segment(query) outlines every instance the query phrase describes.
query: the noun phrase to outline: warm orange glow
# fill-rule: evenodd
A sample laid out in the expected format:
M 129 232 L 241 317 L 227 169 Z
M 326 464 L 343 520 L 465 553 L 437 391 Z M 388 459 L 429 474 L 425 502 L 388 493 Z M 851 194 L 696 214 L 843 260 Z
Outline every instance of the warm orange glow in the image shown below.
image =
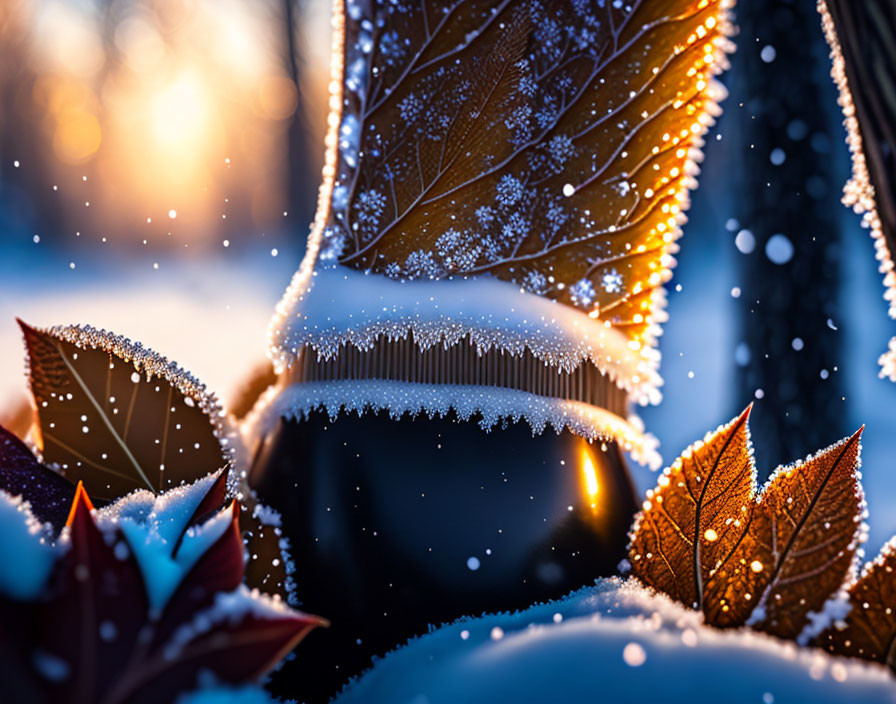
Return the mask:
M 592 510 L 597 510 L 597 497 L 599 493 L 599 486 L 595 464 L 587 447 L 582 449 L 582 468 L 585 484 L 585 488 L 586 498 Z
M 95 116 L 83 110 L 74 109 L 65 111 L 59 116 L 59 120 L 53 136 L 53 149 L 58 158 L 68 164 L 77 164 L 82 163 L 91 157 L 99 148 L 101 140 L 101 130 L 99 122 Z
M 11 42 L 22 63 L 21 88 L 11 89 L 22 115 L 34 115 L 27 128 L 35 133 L 27 142 L 35 145 L 30 164 L 52 191 L 53 205 L 63 210 L 86 240 L 143 246 L 149 240 L 192 252 L 238 236 L 253 237 L 287 223 L 285 212 L 292 216 L 297 199 L 288 189 L 291 171 L 319 174 L 318 153 L 326 111 L 318 108 L 327 99 L 326 65 L 329 60 L 329 3 L 313 3 L 295 20 L 302 33 L 289 45 L 282 12 L 263 5 L 202 0 L 168 3 L 141 0 L 113 6 L 50 0 L 41 3 L 12 1 L 16 23 L 0 26 L 0 43 Z M 297 131 L 307 137 L 310 163 L 289 164 L 287 146 L 297 113 L 312 115 L 307 136 L 304 120 Z
M 190 73 L 184 73 L 154 95 L 152 102 L 152 132 L 160 147 L 164 149 L 176 150 L 185 148 L 201 140 L 206 126 L 208 100 L 204 93 L 202 83 Z

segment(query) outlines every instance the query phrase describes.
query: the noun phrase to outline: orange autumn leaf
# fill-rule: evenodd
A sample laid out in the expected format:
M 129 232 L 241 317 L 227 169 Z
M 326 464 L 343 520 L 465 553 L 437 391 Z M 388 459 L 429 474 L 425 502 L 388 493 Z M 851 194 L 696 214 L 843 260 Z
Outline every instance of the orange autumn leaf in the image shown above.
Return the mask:
M 816 638 L 816 644 L 832 653 L 869 660 L 885 664 L 896 671 L 896 538 L 892 538 L 884 547 L 874 561 L 866 564 L 861 575 L 848 589 L 849 612 Z
M 826 601 L 840 589 L 854 563 L 858 543 L 857 536 L 862 514 L 863 496 L 858 474 L 861 430 L 851 436 L 800 463 L 777 469 L 761 494 L 749 532 L 753 545 L 745 544 L 740 560 L 749 574 L 759 577 L 759 586 L 750 588 L 758 598 L 758 604 L 747 622 L 755 628 L 781 637 L 808 641 L 808 634 L 798 639 L 810 621 L 810 613 L 820 613 Z
M 708 588 L 715 573 L 729 563 L 748 528 L 754 501 L 755 477 L 747 423 L 750 410 L 749 406 L 740 416 L 688 448 L 675 463 L 664 471 L 655 490 L 649 492 L 642 511 L 635 520 L 629 552 L 632 574 L 645 583 L 696 609 L 713 612 L 717 607 Z
M 777 469 L 759 496 L 756 490 L 755 473 L 749 441 L 748 409 L 741 416 L 689 448 L 662 476 L 648 496 L 633 528 L 629 557 L 633 575 L 648 585 L 704 613 L 706 623 L 721 627 L 751 626 L 774 635 L 808 641 L 817 631 L 825 605 L 840 589 L 854 562 L 864 501 L 858 477 L 861 431 L 803 461 Z
M 334 153 L 322 194 L 320 238 L 313 238 L 323 260 L 403 279 L 448 277 L 457 274 L 490 274 L 605 318 L 635 340 L 649 337 L 653 299 L 667 278 L 700 156 L 703 133 L 713 122 L 725 90 L 712 79 L 727 66 L 730 0 L 675 0 L 635 3 L 544 3 L 531 0 L 491 0 L 475 3 L 436 0 L 383 7 L 365 3 L 338 17 L 337 30 L 345 34 L 338 60 L 343 69 L 333 97 Z

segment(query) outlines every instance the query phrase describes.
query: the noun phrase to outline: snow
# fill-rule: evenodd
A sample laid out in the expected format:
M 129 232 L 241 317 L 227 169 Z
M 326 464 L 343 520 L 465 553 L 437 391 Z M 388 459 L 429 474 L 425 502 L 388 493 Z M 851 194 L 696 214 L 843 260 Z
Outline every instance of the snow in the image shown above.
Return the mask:
M 704 627 L 700 615 L 648 590 L 632 580 L 606 579 L 554 602 L 538 605 L 520 613 L 490 615 L 475 619 L 463 619 L 414 640 L 384 658 L 336 699 L 337 704 L 365 703 L 488 704 L 495 702 L 715 702 L 781 704 L 810 701 L 820 704 L 896 701 L 896 686 L 888 670 L 880 666 L 839 658 L 746 630 L 724 631 Z
M 137 561 L 143 575 L 151 609 L 160 611 L 186 575 L 199 559 L 226 530 L 231 525 L 232 515 L 230 509 L 224 509 L 200 526 L 188 529 L 176 554 L 172 555 L 174 544 L 164 536 L 166 526 L 157 522 L 153 513 L 147 522 L 139 522 L 131 518 L 125 518 L 120 521 L 120 527 Z
M 397 281 L 341 267 L 322 267 L 311 276 L 308 288 L 283 317 L 283 325 L 274 333 L 273 359 L 280 370 L 290 365 L 297 350 L 308 344 L 324 359 L 333 358 L 343 344 L 352 344 L 361 349 L 370 349 L 377 337 L 404 338 L 410 331 L 423 350 L 437 344 L 453 345 L 468 334 L 481 352 L 496 347 L 516 355 L 528 348 L 536 357 L 570 372 L 584 360 L 589 360 L 642 403 L 659 401 L 658 355 L 651 350 L 632 350 L 627 336 L 574 308 L 522 290 L 519 286 L 489 277 L 461 278 L 445 281 Z
M 280 417 L 302 419 L 314 410 L 326 410 L 334 420 L 340 413 L 388 410 L 392 418 L 424 413 L 430 416 L 443 416 L 453 409 L 459 418 L 467 420 L 477 413 L 482 415 L 479 425 L 487 431 L 507 419 L 515 421 L 527 420 L 534 433 L 542 433 L 549 425 L 559 432 L 565 428 L 589 440 L 617 439 L 636 461 L 656 469 L 661 465 L 656 438 L 644 432 L 642 422 L 635 416 L 630 416 L 627 420 L 605 410 L 582 402 L 549 398 L 514 389 L 446 384 L 438 385 L 381 380 L 346 380 L 342 381 L 304 382 L 283 388 L 275 387 L 265 394 L 243 424 L 244 445 L 250 447 L 273 430 Z
M 48 578 L 55 559 L 55 552 L 42 525 L 31 513 L 30 505 L 19 497 L 12 497 L 0 490 L 0 535 L 4 536 L 0 544 L 0 595 L 18 600 L 29 600 L 37 598 Z

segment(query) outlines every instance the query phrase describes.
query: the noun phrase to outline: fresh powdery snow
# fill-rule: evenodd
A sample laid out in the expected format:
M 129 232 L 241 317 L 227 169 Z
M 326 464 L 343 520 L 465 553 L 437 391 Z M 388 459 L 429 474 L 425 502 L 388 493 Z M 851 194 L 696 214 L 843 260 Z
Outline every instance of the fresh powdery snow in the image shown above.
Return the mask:
M 0 533 L 4 537 L 0 544 L 0 565 L 6 565 L 6 569 L 0 568 L 0 595 L 20 600 L 33 599 L 39 594 L 49 575 L 55 559 L 54 549 L 49 540 L 45 528 L 31 513 L 30 505 L 19 497 L 12 497 L 0 490 Z
M 746 630 L 724 631 L 703 626 L 701 616 L 639 585 L 635 580 L 604 579 L 559 601 L 534 606 L 523 612 L 463 619 L 412 641 L 381 660 L 337 699 L 336 704 L 494 704 L 498 702 L 568 703 L 625 702 L 717 702 L 754 704 L 896 702 L 896 682 L 884 667 L 830 655 Z

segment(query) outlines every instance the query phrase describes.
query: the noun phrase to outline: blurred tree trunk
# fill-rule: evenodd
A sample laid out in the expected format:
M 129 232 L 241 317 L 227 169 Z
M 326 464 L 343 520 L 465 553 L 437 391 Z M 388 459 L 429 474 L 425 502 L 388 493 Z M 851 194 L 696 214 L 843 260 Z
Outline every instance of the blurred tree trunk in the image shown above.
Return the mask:
M 727 108 L 736 110 L 735 132 L 743 162 L 731 168 L 738 236 L 741 338 L 738 351 L 740 399 L 760 398 L 751 424 L 760 470 L 801 457 L 844 436 L 844 387 L 837 372 L 844 332 L 838 306 L 840 275 L 840 188 L 846 176 L 837 96 L 829 75 L 828 51 L 814 3 L 779 0 L 755 0 L 738 5 L 739 36 L 733 94 L 744 102 Z
M 20 2 L 0 2 L 0 111 L 0 237 L 14 237 L 29 241 L 36 233 L 46 240 L 61 237 L 61 213 L 52 195 L 51 187 L 52 183 L 43 147 L 45 139 L 42 129 L 41 116 L 33 98 L 36 76 L 30 64 L 28 44 L 30 37 L 27 8 Z M 37 201 L 32 194 L 41 194 Z
M 295 38 L 299 29 L 297 22 L 301 21 L 305 8 L 305 0 L 283 0 L 286 62 L 288 75 L 296 86 L 298 98 L 296 109 L 291 119 L 287 136 L 287 178 L 288 226 L 300 239 L 305 237 L 314 214 L 320 175 L 313 165 L 318 163 L 318 158 L 312 157 L 310 150 L 309 128 L 306 113 L 306 102 L 303 95 L 302 77 L 303 61 Z

